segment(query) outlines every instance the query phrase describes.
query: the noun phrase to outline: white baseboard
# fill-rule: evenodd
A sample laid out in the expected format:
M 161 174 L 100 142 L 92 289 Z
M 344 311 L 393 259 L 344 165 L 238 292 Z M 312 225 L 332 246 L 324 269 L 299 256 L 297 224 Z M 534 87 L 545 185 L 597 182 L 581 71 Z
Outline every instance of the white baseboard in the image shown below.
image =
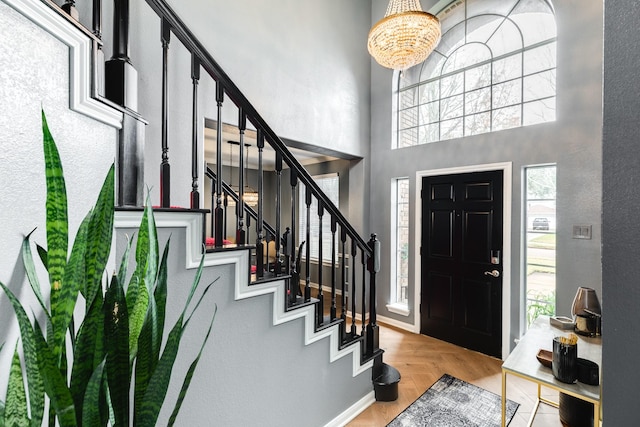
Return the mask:
M 365 410 L 375 402 L 375 394 L 373 390 L 370 393 L 366 395 L 338 416 L 325 425 L 325 427 L 340 427 L 344 426 Z
M 390 318 L 378 315 L 377 316 L 377 323 L 382 323 L 410 332 L 415 333 L 419 333 L 419 330 L 417 330 L 415 325 L 399 321 L 395 319 Z

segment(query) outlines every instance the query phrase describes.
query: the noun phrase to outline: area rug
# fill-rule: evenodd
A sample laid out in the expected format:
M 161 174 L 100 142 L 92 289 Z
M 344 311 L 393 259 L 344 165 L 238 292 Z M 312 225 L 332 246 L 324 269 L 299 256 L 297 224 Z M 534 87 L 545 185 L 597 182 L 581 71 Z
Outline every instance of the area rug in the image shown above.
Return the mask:
M 412 404 L 387 425 L 390 427 L 414 427 L 418 426 L 441 427 L 499 427 L 501 423 L 501 397 L 493 393 L 449 375 L 445 374 Z M 506 413 L 507 417 L 507 425 L 511 420 L 520 404 L 507 399 Z

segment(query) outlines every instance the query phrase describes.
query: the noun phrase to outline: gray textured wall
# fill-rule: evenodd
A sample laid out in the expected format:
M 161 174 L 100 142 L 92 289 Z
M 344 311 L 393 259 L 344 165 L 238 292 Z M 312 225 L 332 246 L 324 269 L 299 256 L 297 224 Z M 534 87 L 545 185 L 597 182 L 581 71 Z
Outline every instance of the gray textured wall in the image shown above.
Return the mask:
M 370 25 L 370 2 L 365 0 L 350 1 L 330 0 L 320 2 L 309 0 L 280 0 L 265 2 L 257 0 L 226 1 L 180 0 L 170 4 L 278 135 L 282 137 L 356 156 L 367 157 L 369 152 L 369 60 L 366 48 L 366 38 Z M 146 131 L 146 159 L 145 178 L 152 187 L 152 198 L 158 198 L 159 166 L 161 157 L 160 132 L 157 121 L 160 116 L 161 58 L 159 20 L 144 2 L 132 2 L 132 28 L 131 59 L 140 74 L 140 113 L 151 122 Z M 191 97 L 190 56 L 174 39 L 170 48 L 170 115 L 177 120 L 169 129 L 169 160 L 173 164 L 172 205 L 187 205 L 191 181 L 189 165 L 190 150 L 183 148 L 191 136 Z M 216 119 L 214 83 L 203 76 L 200 87 L 201 98 L 199 104 L 201 117 Z M 229 123 L 237 123 L 237 111 L 227 98 L 222 120 Z
M 605 2 L 604 61 L 603 182 L 603 374 L 604 424 L 610 426 L 629 426 L 638 424 L 637 402 L 640 380 L 640 372 L 636 368 L 638 361 L 640 326 L 635 318 L 640 304 L 640 288 L 638 284 L 640 269 L 638 258 L 640 251 L 640 232 L 637 225 L 640 202 L 636 184 L 640 179 L 640 156 L 638 152 L 640 104 L 640 89 L 637 82 L 640 65 L 640 33 L 637 26 L 640 21 L 640 4 L 633 0 L 619 0 Z
M 391 102 L 392 72 L 372 62 L 372 122 L 371 188 L 379 189 L 370 193 L 371 229 L 378 232 L 383 243 L 390 241 L 390 218 L 391 206 L 387 189 L 395 177 L 409 176 L 411 189 L 410 227 L 414 230 L 418 221 L 415 209 L 416 171 L 500 162 L 512 162 L 513 172 L 511 247 L 511 264 L 512 282 L 503 284 L 511 288 L 511 343 L 520 332 L 524 299 L 520 277 L 522 273 L 521 262 L 522 169 L 529 165 L 557 163 L 558 224 L 557 235 L 557 310 L 559 314 L 568 314 L 577 286 L 593 287 L 601 296 L 600 232 L 601 210 L 601 143 L 602 33 L 603 7 L 601 2 L 568 0 L 554 2 L 558 27 L 557 100 L 557 118 L 555 122 L 491 133 L 391 151 L 392 107 Z M 415 312 L 405 317 L 388 312 L 384 307 L 389 298 L 389 267 L 392 254 L 388 245 L 383 245 L 382 270 L 378 303 L 380 315 L 414 324 Z M 414 273 L 420 257 L 411 251 L 409 257 L 409 276 L 410 288 L 409 307 L 413 310 L 419 279 Z M 593 224 L 593 239 L 585 241 L 571 239 L 572 224 Z M 385 0 L 373 0 L 373 20 L 384 14 Z M 414 235 L 410 237 L 410 249 L 419 237 Z M 433 2 L 423 1 L 423 6 L 426 10 Z
M 31 239 L 46 248 L 45 217 L 45 195 L 44 157 L 42 143 L 41 107 L 46 111 L 49 126 L 58 146 L 66 180 L 69 212 L 69 232 L 73 236 L 83 218 L 94 203 L 108 169 L 115 157 L 117 131 L 69 109 L 69 48 L 3 2 L 0 3 L 0 280 L 39 313 L 38 304 L 26 280 L 21 257 L 21 245 L 24 236 L 36 228 Z M 0 293 L 0 342 L 6 344 L 0 356 L 0 400 L 4 397 L 11 353 L 19 335 L 13 309 L 4 294 Z M 38 267 L 44 295 L 48 295 L 48 283 L 46 272 Z M 35 254 L 37 266 L 40 262 Z
M 219 277 L 185 335 L 172 377 L 172 383 L 159 424 L 163 424 L 171 413 L 183 376 L 199 349 L 215 303 L 218 309 L 211 337 L 203 354 L 178 420 L 178 425 L 262 426 L 297 427 L 302 419 L 307 426 L 320 426 L 326 424 L 372 390 L 370 370 L 352 378 L 352 359 L 349 355 L 329 364 L 329 339 L 323 339 L 308 346 L 304 345 L 304 319 L 297 319 L 274 327 L 272 310 L 273 296 L 269 295 L 234 301 L 234 272 L 230 266 L 205 268 L 200 285 L 205 285 Z M 177 317 L 193 280 L 195 270 L 185 270 L 185 229 L 160 228 L 159 239 L 162 249 L 170 234 L 169 289 L 166 328 L 170 328 Z M 131 235 L 136 230 L 118 229 L 117 246 L 118 259 L 126 243 L 125 233 Z

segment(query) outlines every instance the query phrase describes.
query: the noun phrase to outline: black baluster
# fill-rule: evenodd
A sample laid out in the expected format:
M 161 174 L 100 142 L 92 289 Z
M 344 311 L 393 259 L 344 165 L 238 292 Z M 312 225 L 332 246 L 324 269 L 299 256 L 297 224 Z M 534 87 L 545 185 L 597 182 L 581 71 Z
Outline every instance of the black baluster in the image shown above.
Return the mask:
M 94 43 L 94 56 L 93 65 L 94 77 L 93 88 L 94 96 L 96 95 L 104 97 L 105 93 L 104 87 L 105 83 L 105 72 L 104 68 L 105 58 L 102 43 Z M 100 40 L 102 40 L 102 0 L 93 0 L 92 19 L 92 33 Z
M 247 215 L 246 218 L 246 241 L 249 242 L 250 240 L 251 221 L 251 215 Z
M 193 86 L 192 126 L 192 190 L 190 196 L 190 205 L 191 209 L 200 209 L 200 196 L 198 188 L 198 170 L 199 166 L 198 155 L 198 85 L 200 77 L 200 61 L 194 53 L 192 56 L 191 70 L 191 74 Z
M 370 309 L 369 324 L 367 325 L 366 336 L 366 348 L 367 354 L 371 355 L 379 349 L 379 329 L 377 325 L 376 300 L 376 275 L 379 271 L 380 267 L 380 243 L 375 234 L 371 234 L 371 237 L 368 243 L 372 253 L 369 262 L 368 268 L 370 275 L 369 303 Z
M 356 271 L 355 264 L 356 262 L 357 248 L 355 239 L 352 236 L 351 241 L 351 258 L 352 282 L 349 290 L 349 294 L 351 299 L 351 318 L 352 316 L 351 333 L 353 339 L 357 335 L 356 324 L 355 325 L 356 319 Z
M 291 238 L 291 232 L 289 227 L 286 227 L 285 232 L 282 237 L 283 249 L 285 261 L 285 269 L 288 275 L 291 273 L 291 260 L 290 253 L 292 245 Z
M 280 152 L 276 152 L 276 159 L 275 163 L 276 179 L 276 232 L 275 245 L 276 251 L 275 274 L 278 275 L 282 273 L 281 258 L 281 243 L 280 239 L 281 229 L 281 200 L 282 196 L 281 192 L 282 188 L 281 186 L 282 170 L 282 156 Z
M 238 123 L 240 143 L 239 150 L 239 167 L 238 165 L 239 173 L 238 185 L 239 191 L 239 200 L 236 208 L 237 212 L 236 231 L 236 243 L 239 245 L 244 245 L 246 241 L 246 234 L 244 228 L 244 213 L 245 209 L 244 196 L 244 168 L 245 170 L 244 161 L 244 148 L 245 144 L 244 140 L 246 125 L 246 115 L 242 107 L 239 107 L 239 125 Z
M 217 178 L 216 187 L 216 204 L 214 212 L 215 216 L 215 230 L 214 234 L 215 244 L 216 247 L 222 247 L 223 243 L 223 231 L 222 226 L 224 210 L 222 204 L 223 185 L 222 176 L 222 106 L 224 99 L 224 87 L 218 80 L 216 83 L 217 122 L 216 157 L 216 174 Z
M 223 239 L 223 244 L 224 242 L 224 235 L 226 235 L 228 216 L 228 199 L 229 197 L 227 193 L 223 193 L 223 204 L 224 208 L 223 221 L 223 228 L 224 232 Z
M 133 111 L 137 111 L 137 72 L 130 61 L 129 54 L 129 0 L 115 0 L 113 12 L 113 53 L 111 59 L 105 63 L 105 95 L 107 99 L 121 106 L 126 107 Z M 164 18 L 162 21 L 161 38 L 163 49 L 168 49 L 170 26 Z M 163 57 L 163 73 L 166 62 Z
M 102 40 L 102 0 L 93 0 L 92 19 L 93 34 L 99 39 Z
M 163 54 L 162 71 L 162 101 L 161 112 L 162 116 L 161 121 L 162 159 L 160 173 L 160 192 L 161 206 L 165 208 L 170 208 L 170 165 L 168 159 L 168 67 L 168 52 L 170 40 L 171 28 L 167 20 L 163 18 L 161 26 L 161 37 Z
M 94 93 L 103 93 L 106 98 L 124 108 L 124 115 L 118 139 L 117 182 L 117 205 L 122 206 L 143 206 L 145 202 L 144 169 L 145 162 L 144 155 L 144 128 L 146 124 L 136 112 L 138 107 L 137 72 L 129 59 L 129 0 L 115 0 L 113 10 L 113 37 L 112 58 L 104 63 L 103 50 L 95 48 L 94 67 L 96 79 L 93 89 Z M 94 11 L 94 31 L 101 33 L 101 15 L 97 7 Z
M 362 320 L 362 330 L 361 334 L 364 338 L 365 334 L 365 329 L 367 317 L 366 304 L 366 269 L 367 263 L 365 251 L 361 247 L 361 253 L 362 275 L 362 297 L 361 301 L 362 301 L 361 305 L 362 315 L 361 322 Z
M 296 249 L 295 245 L 296 239 L 296 226 L 297 210 L 296 210 L 298 175 L 295 169 L 291 168 L 290 171 L 291 199 L 291 222 L 289 240 L 290 240 L 289 251 L 290 262 L 289 263 L 290 268 L 289 273 L 291 275 L 289 296 L 292 303 L 296 303 L 300 285 L 299 273 L 297 270 Z
M 331 240 L 332 242 L 331 249 L 332 253 L 331 258 L 331 298 L 330 319 L 331 321 L 335 320 L 337 316 L 336 299 L 336 279 L 337 273 L 336 266 L 336 240 L 337 222 L 335 217 L 332 213 L 331 220 L 331 230 L 332 236 Z
M 322 201 L 318 199 L 317 201 L 318 205 L 319 229 L 319 235 L 318 260 L 319 264 L 318 269 L 318 297 L 317 295 L 319 301 L 317 309 L 317 324 L 320 325 L 324 322 L 324 307 L 323 284 L 323 228 L 322 230 L 323 221 L 324 209 Z
M 346 245 L 346 231 L 344 227 L 345 226 L 341 226 L 340 241 L 341 239 L 341 314 L 340 318 L 344 321 L 341 327 L 344 333 L 345 328 L 346 316 L 347 307 L 346 309 L 347 301 L 347 286 L 348 278 L 346 269 L 347 265 L 347 261 L 346 256 L 347 256 Z M 344 339 L 344 335 L 343 333 L 342 339 Z
M 72 18 L 77 21 L 79 21 L 79 13 L 76 7 L 75 6 L 75 1 L 73 0 L 66 0 L 66 2 L 61 6 L 62 10 L 66 12 Z
M 257 235 L 256 240 L 256 247 L 258 256 L 257 265 L 257 273 L 260 278 L 264 276 L 264 257 L 263 234 L 263 175 L 263 160 L 264 138 L 264 134 L 261 129 L 258 129 L 257 134 L 258 158 L 258 194 L 257 217 L 256 231 Z
M 216 179 L 211 178 L 211 207 L 215 206 L 216 202 Z M 216 219 L 214 214 L 213 216 L 213 211 L 209 214 L 210 222 L 210 226 L 209 235 L 212 236 L 214 235 L 216 227 Z
M 305 253 L 306 257 L 305 264 L 305 292 L 304 294 L 305 302 L 309 302 L 311 297 L 310 276 L 310 253 L 311 231 L 310 233 L 311 225 L 310 223 L 311 219 L 311 209 L 312 195 L 310 187 L 307 185 L 305 188 L 306 219 L 306 242 Z

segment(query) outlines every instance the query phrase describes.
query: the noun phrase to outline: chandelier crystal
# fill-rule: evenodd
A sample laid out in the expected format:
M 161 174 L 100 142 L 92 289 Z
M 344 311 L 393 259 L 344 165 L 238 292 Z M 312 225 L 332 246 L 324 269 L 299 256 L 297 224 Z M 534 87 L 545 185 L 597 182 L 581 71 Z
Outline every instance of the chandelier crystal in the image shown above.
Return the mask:
M 390 0 L 385 16 L 371 28 L 368 38 L 368 51 L 379 64 L 387 68 L 398 70 L 404 70 L 424 61 L 440 41 L 441 31 L 439 20 L 433 15 L 422 10 L 419 0 Z

